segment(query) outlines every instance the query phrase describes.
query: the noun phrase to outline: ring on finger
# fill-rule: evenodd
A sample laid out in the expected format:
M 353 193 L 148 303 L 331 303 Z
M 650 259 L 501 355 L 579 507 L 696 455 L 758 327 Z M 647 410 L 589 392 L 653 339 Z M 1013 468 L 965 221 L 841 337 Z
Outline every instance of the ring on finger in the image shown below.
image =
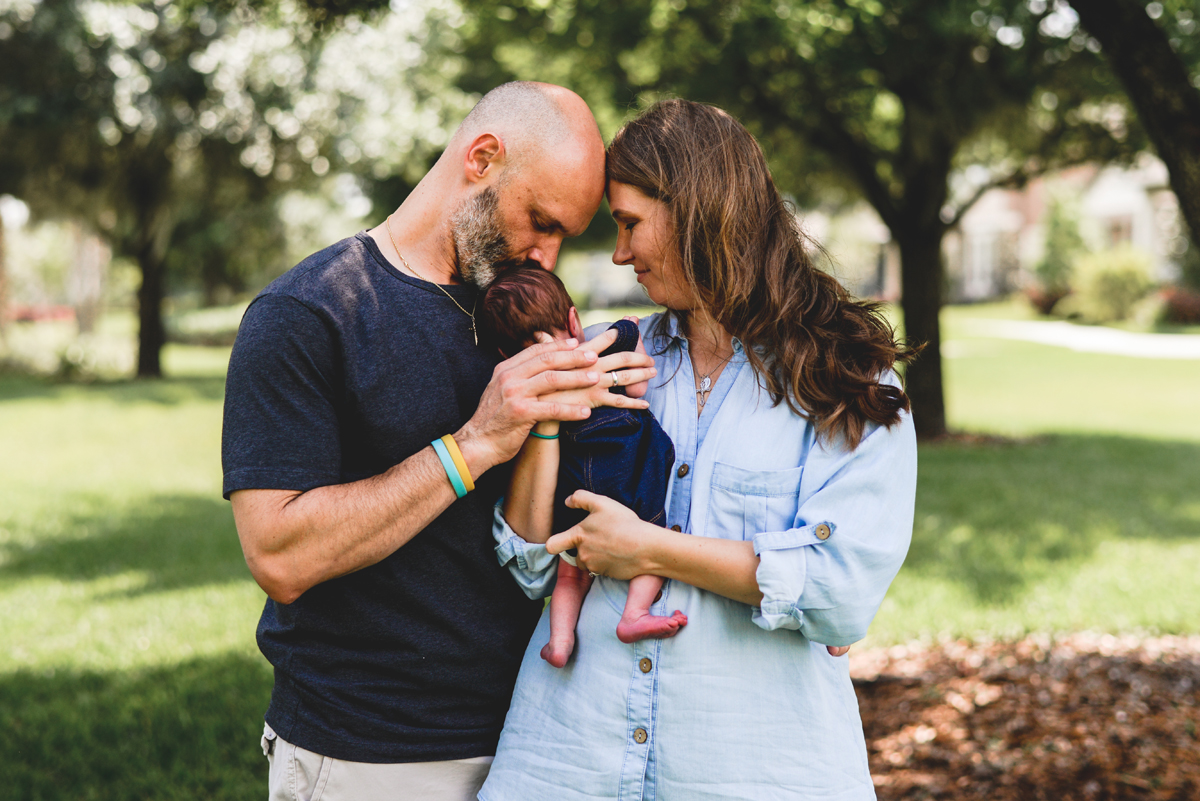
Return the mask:
M 616 387 L 620 385 L 619 371 L 615 371 L 610 374 L 612 377 L 612 387 Z
M 597 577 L 601 574 L 595 573 L 597 572 L 588 571 L 589 576 L 593 578 Z

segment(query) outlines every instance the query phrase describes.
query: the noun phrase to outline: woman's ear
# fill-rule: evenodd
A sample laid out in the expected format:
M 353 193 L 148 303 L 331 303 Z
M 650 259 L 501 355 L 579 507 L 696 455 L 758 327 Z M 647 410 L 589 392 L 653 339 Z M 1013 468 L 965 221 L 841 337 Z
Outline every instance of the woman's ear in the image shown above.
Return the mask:
M 569 311 L 568 318 L 568 332 L 569 336 L 583 342 L 583 329 L 576 307 L 572 306 Z

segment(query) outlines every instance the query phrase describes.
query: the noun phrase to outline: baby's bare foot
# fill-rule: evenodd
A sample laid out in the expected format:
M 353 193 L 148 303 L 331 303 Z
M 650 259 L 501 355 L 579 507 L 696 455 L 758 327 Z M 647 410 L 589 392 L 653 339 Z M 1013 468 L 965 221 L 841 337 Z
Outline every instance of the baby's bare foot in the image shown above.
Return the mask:
M 635 617 L 627 618 L 623 616 L 617 627 L 617 635 L 619 640 L 625 643 L 631 643 L 650 638 L 668 638 L 674 636 L 683 627 L 687 625 L 688 619 L 681 611 L 677 610 L 670 616 L 657 616 L 646 613 Z
M 575 640 L 573 631 L 569 637 L 554 637 L 541 649 L 540 656 L 555 668 L 563 668 L 566 664 L 573 651 Z

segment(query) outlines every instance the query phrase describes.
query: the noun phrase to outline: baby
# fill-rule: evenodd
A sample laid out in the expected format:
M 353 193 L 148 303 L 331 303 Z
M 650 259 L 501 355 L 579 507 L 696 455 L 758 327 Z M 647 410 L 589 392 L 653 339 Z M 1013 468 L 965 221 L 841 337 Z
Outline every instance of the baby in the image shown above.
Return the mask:
M 649 411 L 598 407 L 587 420 L 561 424 L 558 479 L 554 507 L 554 531 L 560 532 L 580 522 L 587 514 L 565 506 L 565 499 L 579 488 L 603 494 L 631 508 L 643 520 L 662 525 L 666 520 L 665 500 L 674 453 L 672 441 Z M 537 342 L 539 333 L 558 339 L 584 338 L 577 310 L 559 278 L 537 266 L 519 266 L 501 273 L 482 297 L 480 316 L 485 334 L 505 358 Z M 540 655 L 554 667 L 564 667 L 574 648 L 576 622 L 593 577 L 564 558 L 560 562 L 550 608 L 551 639 Z M 644 574 L 631 580 L 623 614 L 616 632 L 622 642 L 673 636 L 688 620 L 678 609 L 670 616 L 655 616 L 649 612 L 663 585 L 663 578 Z M 611 326 L 619 331 L 616 342 L 601 355 L 632 350 L 645 353 L 635 318 L 626 318 Z M 624 388 L 615 387 L 610 391 L 643 397 L 647 381 Z

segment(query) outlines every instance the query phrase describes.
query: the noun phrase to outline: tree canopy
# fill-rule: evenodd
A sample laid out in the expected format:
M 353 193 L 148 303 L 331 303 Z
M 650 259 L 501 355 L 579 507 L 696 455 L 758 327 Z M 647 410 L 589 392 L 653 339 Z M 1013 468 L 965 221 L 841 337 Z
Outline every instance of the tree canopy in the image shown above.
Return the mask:
M 988 187 L 1018 185 L 1049 169 L 1089 159 L 1110 159 L 1131 154 L 1141 146 L 1140 130 L 1090 37 L 1079 32 L 1069 9 L 1036 0 L 906 0 L 884 4 L 873 0 L 686 0 L 644 0 L 614 6 L 597 0 L 548 5 L 537 0 L 472 0 L 464 4 L 476 15 L 466 37 L 474 57 L 464 85 L 480 89 L 489 76 L 485 65 L 498 62 L 512 77 L 560 80 L 576 88 L 598 109 L 623 110 L 668 93 L 717 104 L 739 117 L 768 146 L 784 191 L 812 195 L 814 186 L 804 186 L 806 167 L 820 180 L 836 172 L 870 202 L 889 229 L 903 259 L 902 300 L 907 336 L 927 344 L 925 355 L 908 369 L 907 384 L 920 434 L 929 438 L 945 432 L 938 315 L 943 281 L 940 243 L 944 234 Z
M 139 374 L 156 375 L 162 338 L 161 303 L 168 274 L 213 288 L 250 286 L 279 248 L 278 198 L 294 189 L 317 189 L 336 172 L 354 174 L 377 207 L 392 209 L 420 178 L 476 95 L 512 78 L 558 81 L 581 92 L 610 136 L 629 112 L 669 93 L 718 104 L 738 116 L 763 143 L 784 192 L 809 202 L 835 185 L 850 188 L 874 206 L 901 251 L 905 332 L 928 348 L 906 377 L 922 436 L 945 432 L 938 318 L 942 297 L 941 237 L 987 188 L 1019 185 L 1046 170 L 1082 161 L 1126 158 L 1147 143 L 1121 82 L 1146 123 L 1167 164 L 1189 221 L 1196 192 L 1185 195 L 1196 152 L 1178 132 L 1195 111 L 1196 88 L 1185 86 L 1198 49 L 1189 34 L 1196 23 L 1184 0 L 1074 0 L 1080 14 L 1061 0 L 643 0 L 626 1 L 430 0 L 390 8 L 379 0 L 297 0 L 297 4 L 228 0 L 214 4 L 14 0 L 0 7 L 0 191 L 19 195 L 41 216 L 69 215 L 86 221 L 141 268 Z M 1089 15 L 1109 7 L 1140 14 L 1123 39 Z M 1146 83 L 1178 66 L 1153 93 Z
M 1178 0 L 1143 2 L 1139 0 L 1071 0 L 1072 7 L 1078 11 L 1083 28 L 1100 42 L 1104 56 L 1123 84 L 1156 150 L 1168 169 L 1171 185 L 1178 200 L 1181 213 L 1190 231 L 1193 250 L 1200 246 L 1200 144 L 1200 37 L 1195 36 L 1200 8 L 1195 3 Z
M 343 170 L 378 179 L 413 180 L 470 104 L 450 82 L 455 73 L 452 38 L 458 10 L 436 0 L 381 17 L 374 27 L 346 18 L 315 33 L 306 10 L 288 5 L 109 3 L 72 0 L 25 0 L 0 9 L 0 73 L 6 77 L 0 87 L 0 191 L 22 197 L 40 217 L 68 216 L 85 221 L 109 240 L 115 253 L 135 259 L 140 269 L 138 375 L 159 375 L 164 332 L 161 309 L 169 270 L 212 284 L 242 285 L 281 253 L 277 205 L 285 191 L 317 187 L 330 173 Z

